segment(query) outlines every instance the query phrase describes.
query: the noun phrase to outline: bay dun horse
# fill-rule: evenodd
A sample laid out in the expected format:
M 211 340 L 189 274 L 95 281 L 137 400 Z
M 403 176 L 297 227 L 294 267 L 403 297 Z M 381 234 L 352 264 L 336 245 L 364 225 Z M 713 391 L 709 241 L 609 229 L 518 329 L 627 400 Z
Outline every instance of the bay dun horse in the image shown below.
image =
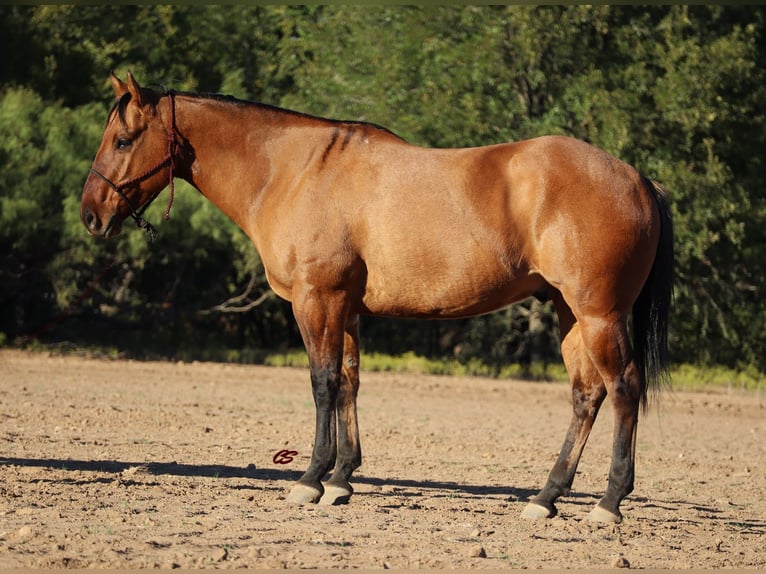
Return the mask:
M 145 89 L 129 74 L 126 82 L 111 76 L 117 102 L 109 115 L 101 143 L 82 194 L 81 217 L 90 234 L 106 238 L 118 235 L 127 216 L 151 231 L 141 213 L 177 177 L 186 180 L 229 216 L 252 240 L 261 256 L 271 288 L 290 303 L 308 354 L 317 419 L 311 464 L 287 496 L 292 503 L 348 503 L 353 491 L 348 479 L 361 462 L 356 403 L 359 381 L 359 315 L 430 318 L 462 318 L 494 311 L 531 295 L 552 300 L 559 318 L 562 355 L 570 376 L 573 414 L 562 448 L 542 490 L 524 507 L 523 517 L 542 518 L 556 515 L 555 500 L 569 493 L 580 457 L 602 402 L 609 395 L 615 411 L 613 450 L 606 493 L 587 517 L 601 522 L 620 522 L 620 503 L 633 489 L 638 408 L 667 375 L 667 320 L 671 301 L 673 266 L 673 230 L 662 188 L 631 167 L 589 144 L 568 137 L 544 137 L 520 142 L 465 149 L 428 149 L 411 145 L 385 129 L 366 123 L 333 121 L 230 97 Z

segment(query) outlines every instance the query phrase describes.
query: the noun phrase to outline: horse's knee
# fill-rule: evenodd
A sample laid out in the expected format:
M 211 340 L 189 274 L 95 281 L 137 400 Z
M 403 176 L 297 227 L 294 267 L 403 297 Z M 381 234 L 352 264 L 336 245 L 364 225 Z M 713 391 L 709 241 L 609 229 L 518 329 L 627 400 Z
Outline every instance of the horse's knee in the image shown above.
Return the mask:
M 335 405 L 340 387 L 340 376 L 338 370 L 330 367 L 320 367 L 318 368 L 311 368 L 310 375 L 312 386 L 312 393 L 317 408 L 329 409 Z

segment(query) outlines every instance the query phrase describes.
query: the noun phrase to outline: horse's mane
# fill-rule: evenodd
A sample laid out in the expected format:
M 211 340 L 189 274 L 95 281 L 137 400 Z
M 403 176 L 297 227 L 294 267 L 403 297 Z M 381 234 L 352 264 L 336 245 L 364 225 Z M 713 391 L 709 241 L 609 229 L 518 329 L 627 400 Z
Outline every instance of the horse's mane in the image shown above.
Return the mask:
M 313 115 L 273 105 L 250 100 L 246 100 L 219 93 L 184 91 L 162 88 L 155 92 L 159 95 L 175 95 L 198 99 L 210 100 L 236 106 L 255 107 L 271 111 L 280 114 L 285 114 L 301 118 L 326 122 L 338 125 L 344 124 L 346 125 L 363 126 L 382 131 L 399 139 L 403 139 L 391 130 L 375 123 L 355 120 L 338 120 Z M 108 116 L 109 119 L 116 110 L 121 122 L 125 126 L 125 111 L 131 96 L 129 91 L 116 100 Z

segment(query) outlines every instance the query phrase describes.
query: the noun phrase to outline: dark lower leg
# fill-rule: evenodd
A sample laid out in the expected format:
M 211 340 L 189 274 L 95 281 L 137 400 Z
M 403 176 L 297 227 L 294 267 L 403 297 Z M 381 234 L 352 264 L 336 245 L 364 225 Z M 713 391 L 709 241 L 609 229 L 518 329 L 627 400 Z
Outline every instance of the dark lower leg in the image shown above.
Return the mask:
M 337 419 L 338 425 L 337 454 L 336 467 L 329 482 L 348 481 L 353 471 L 361 465 L 361 450 L 359 441 L 358 426 L 356 412 L 356 391 L 351 384 L 343 382 L 338 398 Z
M 608 511 L 617 517 L 621 516 L 619 506 L 622 500 L 634 490 L 635 449 L 638 411 L 638 399 L 635 404 L 621 405 L 616 409 L 615 416 L 614 442 L 612 452 L 612 458 L 607 489 L 598 506 Z
M 333 466 L 335 462 L 337 446 L 335 402 L 338 392 L 338 385 L 337 376 L 331 372 L 320 372 L 315 374 L 312 369 L 312 387 L 316 409 L 316 418 L 315 441 L 309 466 L 299 482 L 317 488 L 321 493 L 322 489 L 320 481 Z
M 584 393 L 580 387 L 573 390 L 573 416 L 560 453 L 549 475 L 545 485 L 538 495 L 533 498 L 531 502 L 548 510 L 548 516 L 553 516 L 557 512 L 554 503 L 560 496 L 569 494 L 581 456 L 605 394 L 604 388 L 600 384 L 594 389 L 589 389 L 589 393 Z
M 359 384 L 358 318 L 353 318 L 347 327 L 344 342 L 344 351 L 341 382 L 336 404 L 337 424 L 337 456 L 335 469 L 326 486 L 335 488 L 336 498 L 330 502 L 334 504 L 347 501 L 353 491 L 349 482 L 352 472 L 361 465 L 361 452 L 358 427 L 356 402 Z

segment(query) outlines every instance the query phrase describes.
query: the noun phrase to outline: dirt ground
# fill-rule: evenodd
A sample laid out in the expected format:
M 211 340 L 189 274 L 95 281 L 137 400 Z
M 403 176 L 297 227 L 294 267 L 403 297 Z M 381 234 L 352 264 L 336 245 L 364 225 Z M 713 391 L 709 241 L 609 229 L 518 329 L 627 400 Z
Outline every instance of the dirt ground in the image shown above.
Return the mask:
M 596 525 L 583 520 L 606 486 L 613 414 L 605 407 L 589 441 L 571 496 L 561 500 L 557 518 L 531 522 L 520 517 L 525 501 L 541 487 L 561 445 L 570 415 L 567 385 L 363 372 L 359 406 L 364 463 L 354 476 L 356 493 L 347 507 L 293 506 L 283 500 L 291 484 L 307 466 L 313 437 L 313 404 L 306 370 L 198 363 L 188 364 L 100 360 L 0 350 L 0 568 L 14 567 L 419 568 L 766 568 L 766 396 L 761 392 L 668 392 L 639 424 L 636 490 L 621 506 L 626 519 L 619 526 Z

